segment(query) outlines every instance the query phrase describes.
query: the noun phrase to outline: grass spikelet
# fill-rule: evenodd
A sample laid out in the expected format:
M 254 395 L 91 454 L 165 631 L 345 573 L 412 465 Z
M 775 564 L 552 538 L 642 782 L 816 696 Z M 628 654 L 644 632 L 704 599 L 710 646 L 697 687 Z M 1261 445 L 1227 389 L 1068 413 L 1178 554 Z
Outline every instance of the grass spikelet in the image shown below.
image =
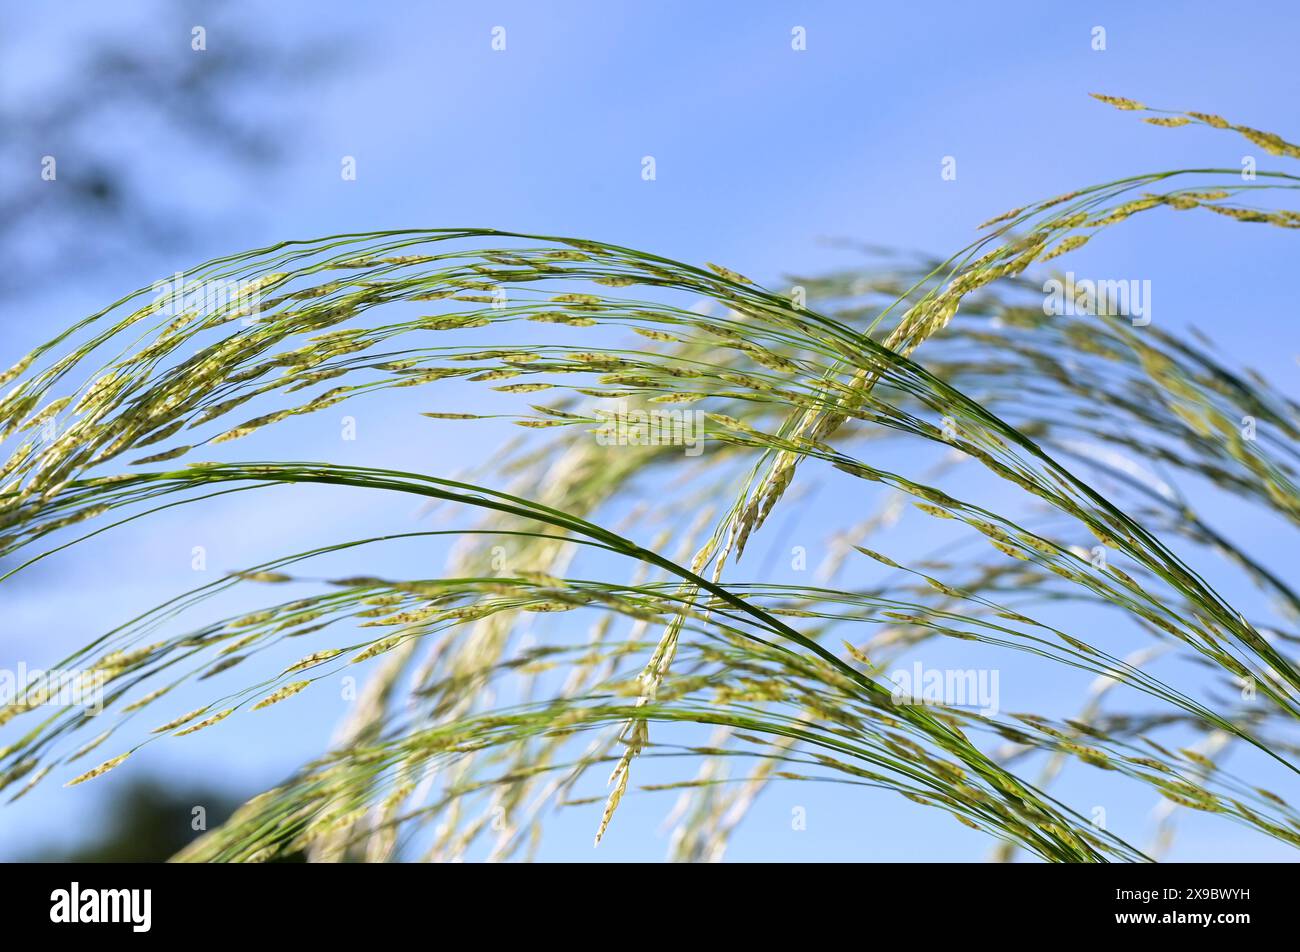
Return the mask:
M 948 511 L 939 507 L 924 503 L 912 503 L 919 510 L 937 518 L 944 519 L 953 519 L 954 515 Z
M 996 224 L 1015 218 L 1025 211 L 1025 207 L 1016 207 L 981 223 L 977 226 L 977 230 L 982 230 Z
M 640 327 L 634 327 L 633 331 L 639 335 L 650 339 L 665 342 L 678 342 L 679 339 L 670 334 L 652 328 Z
M 70 397 L 64 397 L 53 401 L 19 427 L 19 431 L 24 431 L 40 427 L 59 413 L 68 405 L 71 399 Z
M 1148 107 L 1139 102 L 1128 98 L 1111 96 L 1095 93 L 1089 93 L 1091 97 L 1121 110 L 1130 111 L 1135 111 L 1144 110 Z
M 1045 262 L 1076 249 L 1087 243 L 1090 237 L 1086 235 L 1074 235 L 1064 239 L 1059 243 L 1050 251 L 1038 259 Z
M 650 398 L 650 402 L 654 403 L 677 404 L 693 403 L 698 401 L 706 396 L 705 394 L 684 392 L 680 393 L 665 394 Z
M 64 787 L 73 787 L 102 775 L 115 768 L 128 758 L 132 752 L 128 751 L 102 763 L 96 767 L 67 782 Z
M 901 566 L 894 560 L 878 552 L 859 545 L 854 545 L 853 548 L 876 561 L 893 568 L 901 568 Z
M 168 451 L 134 460 L 131 465 L 143 465 L 167 461 L 185 455 L 193 448 L 188 445 L 180 446 Z
M 609 780 L 613 787 L 606 801 L 594 840 L 593 846 L 598 846 L 606 832 L 614 814 L 626 790 L 629 777 L 628 758 L 626 763 L 622 759 Z
M 496 391 L 508 393 L 525 393 L 536 392 L 553 388 L 556 385 L 548 383 L 519 383 L 490 388 Z
M 253 710 L 258 710 L 270 706 L 295 695 L 309 686 L 312 682 L 306 680 L 290 683 L 263 698 L 253 705 Z
M 732 270 L 711 262 L 707 262 L 707 267 L 715 273 L 726 280 L 739 284 L 755 284 L 752 280 Z
M 288 674 L 315 666 L 342 654 L 343 649 L 326 649 L 309 655 L 285 669 L 281 674 Z
M 252 582 L 267 584 L 281 584 L 293 581 L 293 577 L 285 573 L 269 571 L 253 571 L 251 572 L 240 572 L 232 573 L 230 577 Z
M 164 733 L 172 730 L 204 714 L 209 708 L 209 706 L 205 706 L 197 708 L 153 729 L 152 733 Z
M 197 723 L 177 731 L 174 736 L 184 736 L 202 730 L 215 724 L 223 720 L 234 712 L 234 708 L 229 708 L 212 715 Z
M 875 666 L 864 652 L 856 646 L 846 640 L 841 642 L 847 653 L 856 661 L 869 670 L 874 670 Z
M 123 707 L 123 712 L 126 713 L 141 709 L 167 693 L 171 690 L 171 686 L 165 686 L 149 692 L 135 701 L 128 704 Z
M 101 733 L 78 749 L 67 758 L 67 762 L 71 763 L 79 759 L 92 751 L 99 746 L 111 736 L 112 730 Z
M 5 371 L 0 374 L 0 386 L 5 386 L 24 373 L 29 369 L 35 358 L 35 354 L 29 354 L 21 359 Z
M 377 641 L 368 646 L 350 659 L 350 663 L 360 663 L 386 652 L 396 647 L 406 640 L 404 636 L 392 636 Z
M 582 327 L 596 326 L 599 322 L 592 318 L 579 315 L 556 311 L 550 311 L 529 315 L 528 320 L 539 323 L 559 324 L 567 326 Z

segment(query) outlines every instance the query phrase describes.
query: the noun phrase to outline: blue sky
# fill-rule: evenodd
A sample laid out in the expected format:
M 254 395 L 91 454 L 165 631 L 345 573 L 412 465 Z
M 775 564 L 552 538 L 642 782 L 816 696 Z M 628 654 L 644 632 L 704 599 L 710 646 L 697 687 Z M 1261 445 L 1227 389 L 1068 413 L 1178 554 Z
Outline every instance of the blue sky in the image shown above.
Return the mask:
M 947 253 L 966 245 L 979 221 L 1029 200 L 1139 172 L 1187 166 L 1237 167 L 1248 150 L 1238 138 L 1202 129 L 1155 129 L 1086 97 L 1092 90 L 1133 97 L 1161 107 L 1204 110 L 1286 135 L 1300 130 L 1300 76 L 1292 66 L 1300 11 L 1291 3 L 1256 3 L 1239 11 L 1205 3 L 711 3 L 558 3 L 234 4 L 207 36 L 213 50 L 228 30 L 252 31 L 286 47 L 317 38 L 343 42 L 350 54 L 311 82 L 230 93 L 251 114 L 275 115 L 282 162 L 236 173 L 213 165 L 201 137 L 179 147 L 128 117 L 106 122 L 102 133 L 199 231 L 189 248 L 147 248 L 123 267 L 39 283 L 0 305 L 0 366 L 56 330 L 126 292 L 207 258 L 287 239 L 392 227 L 478 226 L 594 237 L 692 262 L 718 261 L 769 284 L 853 260 L 822 241 L 840 238 Z M 338 503 L 303 492 L 265 519 L 250 520 L 220 506 L 114 539 L 30 576 L 5 596 L 0 661 L 45 660 L 188 585 L 190 539 L 220 539 L 224 568 L 338 536 L 334 530 L 391 512 L 391 503 L 350 501 L 326 527 L 310 514 Z M 1111 230 L 1069 261 L 1075 271 L 1152 280 L 1154 320 L 1169 329 L 1196 324 L 1219 340 L 1224 354 L 1263 371 L 1291 393 L 1296 387 L 1292 233 L 1154 213 Z M 731 855 L 738 859 L 980 859 L 985 839 L 892 797 L 851 805 L 832 789 L 766 795 Z M 304 700 L 296 710 L 272 712 L 266 734 L 208 731 L 186 744 L 153 745 L 147 768 L 211 778 L 245 791 L 273 782 L 328 739 L 339 705 Z M 89 3 L 8 10 L 3 71 L 10 96 L 38 93 L 68 51 L 105 32 L 129 35 L 143 50 L 190 42 L 189 29 L 174 19 Z M 53 787 L 0 813 L 1 856 L 45 839 L 78 837 L 119 775 L 73 791 Z M 655 858 L 663 852 L 652 826 L 669 802 L 631 808 L 598 856 L 589 851 L 591 815 L 564 816 L 550 838 L 575 842 L 571 858 Z M 1279 858 L 1277 847 L 1191 820 L 1174 858 Z M 377 410 L 367 423 L 369 457 L 437 470 L 448 461 L 448 446 L 405 446 L 401 427 Z M 1245 541 L 1282 560 L 1287 545 L 1242 517 Z M 790 834 L 791 803 L 809 806 L 809 830 Z M 5 176 L 31 175 L 40 157 L 13 158 Z M 339 177 L 342 157 L 356 157 L 356 182 Z M 956 181 L 939 176 L 944 156 L 957 159 Z M 471 438 L 453 449 L 467 458 L 486 446 Z M 807 50 L 790 49 L 795 26 L 806 28 Z M 1106 51 L 1090 48 L 1095 25 L 1106 28 Z M 496 25 L 507 30 L 504 53 L 489 45 Z M 656 180 L 641 179 L 642 158 L 655 157 Z

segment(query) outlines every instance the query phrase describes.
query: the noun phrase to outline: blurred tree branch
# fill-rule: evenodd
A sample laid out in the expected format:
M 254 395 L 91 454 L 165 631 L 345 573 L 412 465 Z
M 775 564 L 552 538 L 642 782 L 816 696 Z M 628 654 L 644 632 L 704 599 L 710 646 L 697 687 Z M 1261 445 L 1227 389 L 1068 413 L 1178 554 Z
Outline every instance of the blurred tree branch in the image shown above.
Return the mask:
M 161 189 L 153 171 L 159 161 L 201 160 L 205 172 L 213 162 L 221 171 L 243 176 L 270 168 L 284 158 L 277 142 L 287 119 L 273 113 L 270 103 L 281 103 L 288 87 L 302 84 L 340 54 L 312 38 L 273 43 L 227 23 L 219 13 L 193 5 L 158 4 L 143 14 L 156 28 L 122 37 L 100 32 L 38 89 L 0 99 L 0 161 L 7 172 L 0 178 L 0 249 L 7 262 L 0 280 L 0 296 L 10 297 L 74 263 L 78 269 L 110 267 L 145 250 L 193 243 L 208 213 L 194 207 L 198 189 Z M 0 38 L 0 56 L 9 64 L 26 39 L 21 27 Z M 53 182 L 42 175 L 46 155 L 55 158 Z M 192 30 L 202 25 L 204 49 L 196 49 Z

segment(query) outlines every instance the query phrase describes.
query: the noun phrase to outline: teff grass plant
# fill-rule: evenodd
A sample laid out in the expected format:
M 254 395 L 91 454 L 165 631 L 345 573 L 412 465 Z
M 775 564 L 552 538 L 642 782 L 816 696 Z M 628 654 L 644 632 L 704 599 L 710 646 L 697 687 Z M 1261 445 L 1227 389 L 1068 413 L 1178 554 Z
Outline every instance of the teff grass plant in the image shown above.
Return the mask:
M 1222 766 L 1226 751 L 1245 748 L 1294 775 L 1300 673 L 1290 659 L 1300 598 L 1289 582 L 1204 521 L 1173 473 L 1297 523 L 1298 406 L 1262 380 L 1222 365 L 1204 345 L 1112 315 L 1043 318 L 1037 270 L 1134 214 L 1202 210 L 1242 221 L 1300 228 L 1300 214 L 1254 204 L 1300 183 L 1290 172 L 1193 169 L 1136 176 L 1016 209 L 985 224 L 981 239 L 951 258 L 802 281 L 810 303 L 772 292 L 720 264 L 698 267 L 602 242 L 471 229 L 389 231 L 294 242 L 216 260 L 187 276 L 184 289 L 237 286 L 240 295 L 186 311 L 144 289 L 81 321 L 1 374 L 0 554 L 9 558 L 4 578 L 121 524 L 220 496 L 310 484 L 387 493 L 480 514 L 469 527 L 377 535 L 290 554 L 218 579 L 127 621 L 59 662 L 107 676 L 104 721 L 21 697 L 0 712 L 14 737 L 0 752 L 0 784 L 24 796 L 52 773 L 87 783 L 146 747 L 241 723 L 363 663 L 371 678 L 329 750 L 186 850 L 183 859 L 259 860 L 305 849 L 313 859 L 462 858 L 481 844 L 490 859 L 533 855 L 545 818 L 560 805 L 590 810 L 597 841 L 612 824 L 642 762 L 676 764 L 680 779 L 642 789 L 675 789 L 673 857 L 716 860 L 767 783 L 804 781 L 895 792 L 990 835 L 1004 859 L 1019 849 L 1057 862 L 1151 858 L 1047 790 L 1066 762 L 1104 771 L 1149 790 L 1173 807 L 1213 813 L 1283 842 L 1300 845 L 1300 817 L 1282 796 Z M 420 388 L 424 426 L 472 426 L 486 418 L 518 423 L 521 437 L 467 477 L 327 461 L 203 461 L 204 450 L 395 388 Z M 1074 718 L 901 702 L 883 671 L 918 645 L 946 638 L 1021 655 L 1046 675 L 1074 668 L 1097 678 Z M 801 471 L 833 469 L 850 522 L 814 584 L 792 585 L 737 574 L 746 547 L 779 508 L 799 508 Z M 313 561 L 453 537 L 462 540 L 442 577 L 319 576 Z M 694 457 L 669 440 L 612 446 L 593 435 L 626 410 L 696 413 L 709 451 Z M 932 558 L 890 556 L 867 542 L 906 508 L 946 524 Z M 199 624 L 205 602 L 232 589 L 296 582 L 315 593 Z M 1117 654 L 1051 608 L 1088 607 L 1127 621 L 1134 636 Z M 1287 141 L 1207 114 L 1156 114 L 1147 122 L 1233 130 L 1275 156 L 1300 157 Z M 184 711 L 172 693 L 235 668 L 246 686 Z M 1206 560 L 1257 585 L 1266 607 L 1230 605 L 1203 569 Z M 605 518 L 650 475 L 664 488 L 616 527 Z M 850 560 L 879 569 L 873 586 L 844 588 L 836 581 Z M 576 794 L 590 770 L 609 771 L 610 793 L 593 801 Z M 262 663 L 293 638 L 303 649 L 288 666 Z M 1169 660 L 1190 661 L 1214 680 L 1208 691 Z M 1120 713 L 1107 707 L 1119 688 L 1142 705 Z M 525 618 L 547 637 L 532 645 L 520 637 Z M 90 769 L 82 758 L 102 746 L 111 756 Z M 491 564 L 493 547 L 510 549 L 510 566 Z M 1133 101 L 1097 97 L 1126 111 L 1146 109 Z

